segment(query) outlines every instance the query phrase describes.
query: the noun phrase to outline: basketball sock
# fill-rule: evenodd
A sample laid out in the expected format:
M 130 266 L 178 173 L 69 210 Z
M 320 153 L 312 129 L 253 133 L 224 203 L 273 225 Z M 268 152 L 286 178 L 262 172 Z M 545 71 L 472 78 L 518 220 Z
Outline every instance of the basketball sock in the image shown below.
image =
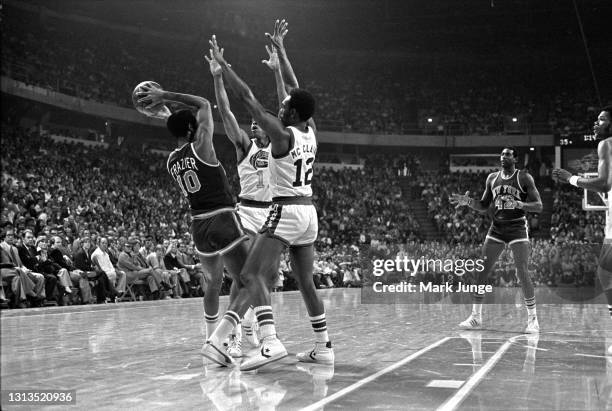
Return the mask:
M 529 317 L 536 316 L 536 309 L 535 296 L 533 297 L 524 299 L 526 308 L 527 308 L 528 313 Z
M 212 315 L 205 313 L 204 317 L 205 321 L 206 335 L 208 337 L 212 335 L 216 327 L 216 323 L 218 319 L 218 313 L 212 314 Z
M 234 335 L 236 339 L 240 341 L 242 338 L 242 329 L 241 324 L 242 323 L 238 322 L 235 327 L 232 333 L 233 337 Z
M 238 314 L 232 311 L 227 311 L 224 315 L 221 321 L 212 334 L 209 339 L 214 345 L 219 346 L 223 342 L 236 326 L 239 322 L 239 318 Z
M 276 336 L 275 322 L 274 321 L 273 314 L 271 306 L 260 306 L 254 308 L 254 312 L 259 326 L 259 330 L 262 340 L 268 337 Z
M 315 334 L 315 341 L 322 343 L 327 343 L 329 340 L 326 323 L 326 315 L 324 312 L 323 314 L 316 316 L 310 318 L 311 325 Z
M 474 293 L 473 296 L 473 302 L 472 315 L 477 317 L 480 318 L 482 317 L 482 303 L 484 299 L 484 293 Z
M 249 306 L 243 317 L 243 324 L 253 324 L 255 321 L 256 320 L 254 311 L 253 306 Z
M 250 323 L 246 323 L 246 321 L 242 323 L 242 327 L 240 327 L 244 330 L 245 336 L 246 336 L 250 338 L 253 334 L 253 332 L 254 332 Z
M 473 300 L 472 315 L 476 317 L 481 318 L 482 316 L 482 303 L 484 299 L 484 294 L 474 293 L 473 296 Z

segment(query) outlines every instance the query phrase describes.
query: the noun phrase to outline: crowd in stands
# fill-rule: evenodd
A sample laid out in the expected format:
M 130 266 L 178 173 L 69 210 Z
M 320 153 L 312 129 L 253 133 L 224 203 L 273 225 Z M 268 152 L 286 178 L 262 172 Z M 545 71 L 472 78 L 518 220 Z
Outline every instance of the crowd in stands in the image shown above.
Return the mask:
M 336 170 L 328 169 L 317 170 L 317 183 L 313 188 L 319 216 L 319 237 L 317 246 L 322 249 L 341 244 L 369 244 L 384 241 L 405 241 L 418 238 L 419 224 L 402 193 L 397 165 L 387 156 L 376 154 L 366 155 L 363 169 Z
M 144 282 L 148 287 L 140 294 L 147 299 L 202 295 L 202 271 L 195 255 L 189 231 L 189 214 L 187 204 L 167 174 L 165 167 L 165 158 L 155 155 L 57 142 L 45 136 L 35 127 L 28 129 L 3 123 L 2 134 L 6 146 L 2 159 L 2 210 L 0 224 L 3 228 L 2 239 L 8 251 L 3 254 L 3 279 L 16 297 L 15 306 L 41 305 L 43 301 L 65 303 L 72 300 L 65 297 L 74 295 L 74 300 L 83 303 L 112 301 L 133 296 L 129 289 L 133 282 Z M 327 287 L 330 283 L 326 279 L 332 277 L 334 285 L 358 285 L 359 268 L 351 262 L 351 255 L 358 251 L 342 245 L 370 230 L 363 227 L 357 232 L 352 224 L 343 234 L 340 228 L 343 210 L 323 195 L 315 200 L 322 204 L 327 226 L 339 228 L 321 237 L 317 275 L 317 284 Z M 238 186 L 233 153 L 220 154 L 236 194 Z M 382 215 L 383 203 L 373 197 L 371 210 L 358 209 L 357 213 L 365 225 L 375 212 Z M 18 250 L 27 249 L 29 258 L 16 259 L 10 250 L 13 245 Z M 339 178 L 337 172 L 327 170 L 322 173 L 321 179 Z M 281 282 L 274 288 L 281 290 L 296 287 L 289 278 L 287 285 Z M 38 274 L 52 279 L 45 283 L 50 288 L 41 294 L 43 281 Z M 284 279 L 290 272 L 290 264 L 285 260 Z M 5 293 L 0 300 L 8 300 Z
M 3 123 L 4 153 L 2 159 L 2 212 L 0 216 L 3 281 L 16 297 L 15 306 L 42 305 L 45 299 L 63 304 L 72 301 L 84 303 L 115 301 L 124 298 L 177 298 L 202 294 L 202 270 L 195 255 L 189 231 L 189 215 L 186 202 L 166 173 L 164 157 L 113 148 L 88 147 L 78 144 L 57 142 L 41 134 L 38 128 L 27 129 Z M 489 223 L 488 216 L 453 208 L 448 202 L 449 193 L 458 192 L 480 193 L 487 174 L 466 174 L 419 171 L 417 157 L 368 154 L 363 158 L 361 170 L 317 168 L 317 183 L 314 187 L 314 198 L 320 218 L 315 281 L 319 288 L 361 285 L 364 250 L 392 248 L 392 244 L 404 244 L 402 252 L 436 258 L 477 258 Z M 533 242 L 533 271 L 537 285 L 592 284 L 596 248 L 588 248 L 603 238 L 603 213 L 584 213 L 580 208 L 580 192 L 561 186 L 554 194 L 552 239 L 538 239 Z M 427 205 L 429 214 L 444 237 L 439 241 L 422 241 L 420 224 L 410 207 L 401 184 L 403 176 L 410 176 L 411 187 Z M 295 290 L 290 263 L 285 255 L 274 290 Z M 233 152 L 225 153 L 221 150 L 218 154 L 225 166 L 236 193 L 238 188 Z M 505 254 L 500 260 L 497 285 L 516 284 L 508 273 L 508 259 Z
M 531 71 L 528 63 L 511 69 L 512 61 L 494 66 L 479 62 L 463 67 L 451 67 L 443 62 L 435 64 L 414 63 L 409 67 L 399 63 L 389 64 L 382 60 L 371 60 L 356 56 L 322 62 L 316 57 L 294 52 L 300 63 L 295 65 L 303 86 L 312 91 L 318 100 L 317 118 L 322 129 L 383 134 L 399 134 L 422 133 L 429 126 L 420 123 L 431 117 L 440 133 L 490 135 L 504 132 L 508 118 L 517 117 L 519 124 L 518 132 L 525 132 L 525 124 L 545 124 L 545 132 L 582 130 L 591 123 L 595 109 L 589 85 L 571 81 L 572 90 L 556 91 L 562 79 Z M 4 22 L 1 74 L 34 85 L 91 100 L 130 107 L 132 87 L 144 80 L 155 80 L 168 89 L 211 97 L 214 93 L 206 62 L 200 57 L 207 46 L 204 41 L 185 42 L 146 37 L 115 28 L 101 30 L 91 23 L 49 18 L 42 24 L 31 24 L 40 17 L 36 14 L 11 8 Z M 271 74 L 261 63 L 263 48 L 257 50 L 225 44 L 228 57 L 252 87 L 256 95 L 264 105 L 272 109 L 277 106 Z M 324 73 L 342 73 L 341 83 Z M 244 119 L 246 113 L 238 106 L 233 108 Z M 431 58 L 424 54 L 423 59 L 429 62 Z M 529 76 L 521 75 L 527 69 Z
M 601 243 L 604 238 L 605 213 L 601 212 L 585 212 L 582 208 L 583 191 L 568 185 L 560 185 L 555 188 L 553 196 L 553 212 L 551 218 L 551 236 L 562 242 L 568 242 L 577 241 L 589 243 Z

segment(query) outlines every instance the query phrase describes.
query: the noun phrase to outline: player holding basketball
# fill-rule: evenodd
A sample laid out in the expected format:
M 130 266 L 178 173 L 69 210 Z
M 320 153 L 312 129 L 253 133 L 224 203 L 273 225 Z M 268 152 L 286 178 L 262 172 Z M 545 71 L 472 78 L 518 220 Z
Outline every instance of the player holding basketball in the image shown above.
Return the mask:
M 178 148 L 170 154 L 167 163 L 168 171 L 189 201 L 192 218 L 191 230 L 196 249 L 204 269 L 206 288 L 203 300 L 207 337 L 213 333 L 218 317 L 219 297 L 223 276 L 223 267 L 227 267 L 230 274 L 237 278 L 248 253 L 248 248 L 245 242 L 248 238 L 242 229 L 235 212 L 235 206 L 225 170 L 217 158 L 213 144 L 213 132 L 214 126 L 210 102 L 202 97 L 165 91 L 152 85 L 147 85 L 139 95 L 139 102 L 151 101 L 149 107 L 170 101 L 178 102 L 198 109 L 196 115 L 189 109 L 183 109 L 175 112 L 167 118 L 167 127 L 173 136 L 177 138 Z
M 479 285 L 484 284 L 506 244 L 510 246 L 514 258 L 517 274 L 521 284 L 525 303 L 528 313 L 528 320 L 525 332 L 530 333 L 539 333 L 539 326 L 536 313 L 535 294 L 534 288 L 528 272 L 528 261 L 531 250 L 528 233 L 526 212 L 541 213 L 542 205 L 540 195 L 534 183 L 532 176 L 527 172 L 516 169 L 518 157 L 516 149 L 512 147 L 504 147 L 501 154 L 501 162 L 502 170 L 491 174 L 487 177 L 485 191 L 481 199 L 477 200 L 465 195 L 453 194 L 450 199 L 450 203 L 458 206 L 467 206 L 479 212 L 486 212 L 493 204 L 493 221 L 485 240 L 483 247 L 485 258 L 484 269 L 479 273 L 477 281 Z M 460 328 L 475 329 L 482 327 L 482 302 L 485 294 L 474 294 L 472 313 L 468 319 L 461 323 Z
M 585 178 L 572 175 L 569 171 L 562 169 L 555 169 L 552 176 L 562 183 L 569 183 L 576 187 L 585 189 L 600 193 L 608 193 L 606 216 L 605 236 L 599 260 L 597 272 L 599 278 L 607 300 L 610 315 L 612 318 L 612 127 L 611 123 L 612 117 L 612 106 L 608 106 L 603 108 L 596 121 L 593 128 L 596 138 L 603 140 L 598 143 L 598 175 L 594 178 Z M 607 353 L 612 354 L 612 346 L 610 346 Z
M 285 247 L 289 246 L 292 266 L 308 311 L 316 340 L 314 349 L 297 355 L 298 360 L 306 362 L 334 363 L 334 354 L 327 333 L 324 305 L 317 294 L 313 280 L 314 246 L 318 230 L 317 214 L 311 199 L 312 192 L 311 183 L 317 146 L 314 123 L 311 118 L 314 112 L 315 102 L 311 94 L 304 90 L 295 87 L 287 96 L 280 65 L 274 65 L 274 74 L 282 103 L 277 117 L 269 114 L 257 100 L 249 88 L 236 74 L 225 60 L 214 35 L 210 42 L 214 58 L 222 67 L 224 79 L 260 126 L 271 139 L 270 177 L 273 202 L 267 221 L 256 237 L 240 277 L 245 284 L 235 301 L 231 303 L 224 317 L 202 351 L 204 356 L 222 365 L 228 365 L 233 361 L 219 348 L 223 337 L 237 322 L 250 298 L 254 305 L 262 339 L 259 352 L 242 361 L 240 369 L 244 371 L 255 369 L 287 356 L 286 349 L 277 337 L 267 282 L 271 272 L 270 265 L 275 263 Z

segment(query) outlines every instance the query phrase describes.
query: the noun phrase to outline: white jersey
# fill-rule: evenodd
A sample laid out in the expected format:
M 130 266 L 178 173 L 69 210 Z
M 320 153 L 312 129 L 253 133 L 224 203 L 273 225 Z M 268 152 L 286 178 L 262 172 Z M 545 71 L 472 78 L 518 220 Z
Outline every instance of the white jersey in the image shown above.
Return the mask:
M 286 128 L 292 133 L 294 140 L 293 145 L 285 156 L 278 158 L 270 157 L 270 183 L 273 198 L 282 197 L 308 197 L 312 196 L 311 182 L 313 177 L 313 164 L 315 160 L 317 148 L 317 141 L 312 127 L 308 127 L 308 132 L 303 132 L 294 127 L 290 126 Z
M 243 199 L 262 202 L 271 202 L 272 196 L 270 189 L 270 173 L 269 162 L 271 146 L 269 143 L 267 147 L 262 148 L 258 147 L 255 140 L 253 138 L 245 156 L 237 166 L 241 189 L 239 197 Z

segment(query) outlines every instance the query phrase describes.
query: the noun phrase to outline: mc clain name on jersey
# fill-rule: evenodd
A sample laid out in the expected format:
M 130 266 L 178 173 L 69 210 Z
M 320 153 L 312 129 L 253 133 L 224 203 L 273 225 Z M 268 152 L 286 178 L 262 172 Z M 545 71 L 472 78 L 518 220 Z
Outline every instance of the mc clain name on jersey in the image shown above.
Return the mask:
M 311 153 L 316 156 L 317 146 L 314 144 L 304 144 L 300 146 L 298 146 L 293 148 L 290 152 L 292 159 L 295 159 L 300 157 L 304 154 Z

